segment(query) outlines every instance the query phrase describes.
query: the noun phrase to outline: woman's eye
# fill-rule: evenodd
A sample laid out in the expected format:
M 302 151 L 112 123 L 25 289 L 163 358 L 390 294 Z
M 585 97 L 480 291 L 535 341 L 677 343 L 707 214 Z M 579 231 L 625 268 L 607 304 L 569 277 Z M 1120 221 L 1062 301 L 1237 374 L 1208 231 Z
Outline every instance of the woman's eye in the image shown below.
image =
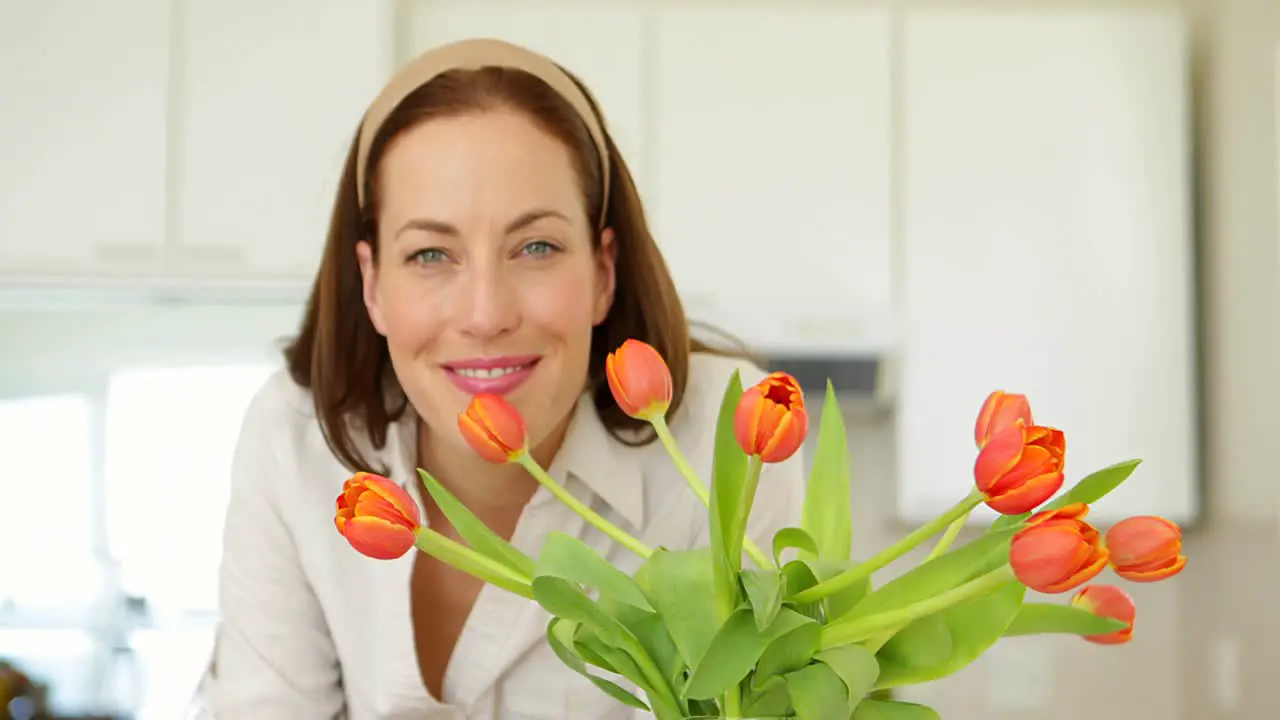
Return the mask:
M 543 240 L 535 240 L 525 245 L 522 249 L 526 254 L 537 256 L 544 256 L 555 252 L 558 248 L 550 242 Z
M 413 253 L 409 258 L 410 262 L 418 264 L 433 264 L 442 262 L 448 259 L 447 255 L 444 250 L 437 248 L 427 248 Z

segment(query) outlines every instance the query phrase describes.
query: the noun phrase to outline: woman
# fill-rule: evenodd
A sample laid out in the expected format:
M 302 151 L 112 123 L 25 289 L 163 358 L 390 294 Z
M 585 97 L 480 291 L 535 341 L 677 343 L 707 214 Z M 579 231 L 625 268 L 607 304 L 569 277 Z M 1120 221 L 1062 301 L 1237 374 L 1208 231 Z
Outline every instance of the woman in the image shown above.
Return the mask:
M 707 515 L 658 443 L 615 405 L 603 376 L 604 356 L 630 337 L 643 339 L 669 359 L 675 387 L 670 424 L 679 442 L 702 477 L 709 477 L 714 426 L 724 385 L 736 368 L 748 385 L 764 375 L 757 367 L 693 342 L 670 276 L 647 226 L 634 183 L 585 87 L 544 57 L 502 42 L 475 39 L 432 50 L 399 71 L 369 108 L 348 155 L 317 280 L 297 339 L 287 351 L 287 368 L 260 391 L 248 409 L 234 463 L 221 576 L 221 625 L 202 695 L 218 720 L 277 719 L 626 718 L 631 711 L 561 664 L 543 640 L 547 618 L 535 604 L 474 580 L 419 552 L 385 563 L 357 555 L 333 527 L 333 503 L 343 480 L 354 470 L 380 471 L 418 494 L 430 526 L 458 537 L 420 487 L 414 468 L 426 468 L 497 532 L 534 557 L 551 529 L 576 534 L 630 573 L 639 560 L 582 521 L 517 467 L 491 465 L 478 458 L 457 433 L 456 417 L 476 392 L 501 392 L 525 415 L 533 456 L 582 500 L 651 546 L 686 547 L 708 543 Z M 778 528 L 798 523 L 802 460 L 797 456 L 762 477 L 748 533 L 764 547 Z

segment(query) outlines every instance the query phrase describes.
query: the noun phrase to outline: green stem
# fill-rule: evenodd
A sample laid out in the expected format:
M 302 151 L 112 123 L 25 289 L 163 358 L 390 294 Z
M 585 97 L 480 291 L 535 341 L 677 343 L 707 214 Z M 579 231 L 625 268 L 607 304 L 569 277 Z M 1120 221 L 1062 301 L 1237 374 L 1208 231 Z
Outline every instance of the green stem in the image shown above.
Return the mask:
M 651 549 L 585 505 L 570 493 L 554 479 L 526 452 L 515 458 L 516 462 L 526 469 L 537 481 L 557 498 L 589 523 L 623 546 L 646 560 L 652 553 Z
M 943 536 L 928 555 L 924 562 L 928 562 L 945 553 L 950 547 L 962 529 L 970 513 L 967 512 L 949 525 Z M 879 651 L 892 637 L 905 628 L 905 624 L 885 630 L 871 638 L 863 645 L 874 653 Z
M 946 609 L 964 601 L 982 596 L 993 591 L 1008 581 L 1015 579 L 1011 566 L 1006 563 L 996 569 L 943 593 L 891 611 L 837 622 L 823 628 L 820 639 L 820 649 L 827 649 L 861 641 L 887 628 L 901 626 L 918 619 Z
M 738 685 L 735 684 L 726 690 L 724 697 L 724 714 L 725 718 L 742 718 L 741 698 Z
M 918 528 L 868 560 L 855 566 L 844 572 L 794 595 L 789 599 L 799 604 L 814 602 L 850 587 L 886 566 L 947 526 L 962 519 L 983 500 L 982 494 L 976 490 L 947 511 L 929 523 Z
M 759 456 L 751 456 L 748 461 L 748 467 L 735 515 L 732 520 L 731 537 L 740 541 L 738 547 L 731 549 L 734 551 L 735 569 L 741 569 L 741 554 L 744 546 L 750 542 L 745 532 L 763 466 L 763 462 Z M 771 567 L 770 563 L 763 567 Z
M 686 458 L 662 416 L 649 420 L 662 444 L 672 459 L 674 464 L 684 478 L 692 491 L 705 508 L 709 507 L 710 493 Z M 762 569 L 774 567 L 774 562 L 743 532 L 743 547 L 756 565 Z
M 528 599 L 533 599 L 530 579 L 513 572 L 505 566 L 474 550 L 436 531 L 426 527 L 419 527 L 415 532 L 415 546 L 421 551 L 471 575 L 483 581 Z

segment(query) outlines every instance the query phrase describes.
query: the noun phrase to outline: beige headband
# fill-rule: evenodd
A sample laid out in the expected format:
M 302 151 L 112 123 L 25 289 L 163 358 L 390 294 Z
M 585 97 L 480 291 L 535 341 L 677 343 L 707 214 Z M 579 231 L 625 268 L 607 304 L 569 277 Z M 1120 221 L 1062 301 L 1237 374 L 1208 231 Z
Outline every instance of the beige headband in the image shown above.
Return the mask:
M 512 68 L 527 72 L 543 81 L 570 103 L 587 127 L 596 146 L 601 165 L 602 183 L 602 203 L 600 223 L 602 227 L 608 208 L 610 165 L 603 129 L 585 92 L 559 67 L 549 59 L 528 49 L 497 39 L 469 39 L 441 46 L 425 53 L 400 70 L 388 83 L 369 107 L 361 126 L 357 153 L 357 191 L 360 204 L 364 205 L 366 165 L 373 139 L 388 116 L 406 96 L 444 72 L 455 69 L 477 69 L 494 66 Z

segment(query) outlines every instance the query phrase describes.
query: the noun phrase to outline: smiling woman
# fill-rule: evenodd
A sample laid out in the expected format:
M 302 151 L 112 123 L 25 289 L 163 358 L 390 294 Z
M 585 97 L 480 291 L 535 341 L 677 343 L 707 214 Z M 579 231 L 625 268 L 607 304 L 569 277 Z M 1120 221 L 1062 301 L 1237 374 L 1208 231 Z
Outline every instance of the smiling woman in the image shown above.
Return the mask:
M 286 353 L 288 368 L 260 390 L 246 415 L 233 473 L 222 564 L 218 645 L 203 692 L 214 717 L 483 718 L 624 718 L 633 713 L 560 663 L 545 640 L 547 616 L 534 602 L 488 587 L 423 553 L 370 566 L 333 531 L 333 499 L 353 470 L 384 474 L 421 500 L 424 524 L 457 539 L 444 514 L 420 490 L 416 468 L 425 468 L 494 531 L 534 558 L 552 529 L 576 535 L 629 573 L 639 560 L 553 498 L 520 468 L 486 463 L 467 447 L 456 420 L 481 392 L 502 395 L 521 412 L 532 456 L 579 500 L 647 545 L 678 549 L 707 543 L 707 514 L 643 423 L 619 409 L 606 380 L 606 356 L 631 337 L 655 347 L 671 366 L 670 428 L 697 472 L 710 470 L 713 426 L 724 388 L 735 371 L 752 384 L 766 373 L 738 356 L 718 353 L 692 340 L 679 297 L 647 224 L 633 180 L 589 91 L 569 73 L 535 52 L 496 40 L 472 40 L 433 49 L 401 68 L 366 110 L 346 160 L 321 264 L 299 334 Z M 797 455 L 766 470 L 747 533 L 759 544 L 798 520 L 803 459 Z

